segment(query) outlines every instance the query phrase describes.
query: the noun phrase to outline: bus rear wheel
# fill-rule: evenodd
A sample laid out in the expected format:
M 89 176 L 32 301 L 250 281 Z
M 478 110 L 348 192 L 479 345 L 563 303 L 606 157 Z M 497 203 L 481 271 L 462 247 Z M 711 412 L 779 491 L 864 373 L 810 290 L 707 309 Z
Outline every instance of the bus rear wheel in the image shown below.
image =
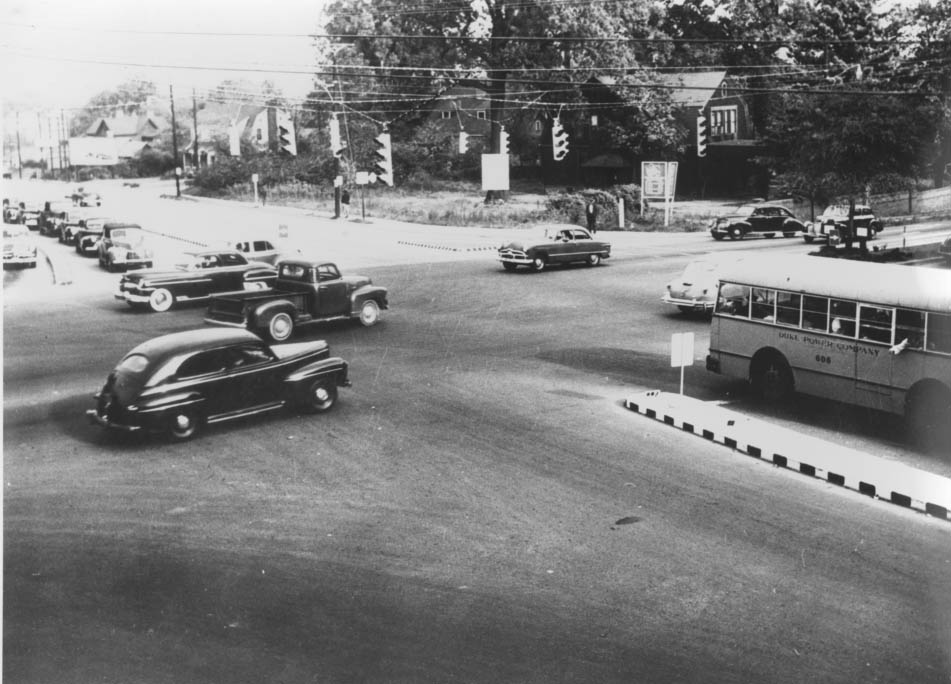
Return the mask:
M 787 361 L 780 354 L 771 354 L 754 358 L 750 370 L 750 382 L 755 393 L 763 399 L 769 402 L 780 402 L 788 398 L 793 393 L 793 376 Z

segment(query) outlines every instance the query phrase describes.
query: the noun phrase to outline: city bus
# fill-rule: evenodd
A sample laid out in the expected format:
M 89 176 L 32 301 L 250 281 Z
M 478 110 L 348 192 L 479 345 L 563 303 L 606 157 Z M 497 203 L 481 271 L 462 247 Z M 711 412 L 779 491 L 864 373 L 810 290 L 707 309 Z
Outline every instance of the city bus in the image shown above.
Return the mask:
M 758 395 L 773 402 L 796 392 L 903 415 L 913 440 L 926 445 L 951 443 L 951 270 L 800 255 L 792 256 L 743 257 L 722 266 L 718 274 L 718 295 L 712 318 L 707 370 L 747 380 Z

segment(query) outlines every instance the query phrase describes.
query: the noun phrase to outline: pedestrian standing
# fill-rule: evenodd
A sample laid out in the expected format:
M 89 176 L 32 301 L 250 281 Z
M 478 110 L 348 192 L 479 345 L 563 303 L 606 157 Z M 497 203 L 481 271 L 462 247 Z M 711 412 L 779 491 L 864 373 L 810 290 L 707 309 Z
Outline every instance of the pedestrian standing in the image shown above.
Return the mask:
M 341 196 L 342 213 L 344 218 L 348 219 L 350 215 L 350 194 L 347 189 L 343 189 Z
M 259 192 L 261 199 L 262 205 L 266 205 L 267 197 L 267 188 L 266 184 L 262 183 L 259 188 Z
M 592 235 L 596 233 L 597 229 L 597 224 L 598 206 L 593 200 L 589 200 L 586 206 L 586 217 L 588 230 Z

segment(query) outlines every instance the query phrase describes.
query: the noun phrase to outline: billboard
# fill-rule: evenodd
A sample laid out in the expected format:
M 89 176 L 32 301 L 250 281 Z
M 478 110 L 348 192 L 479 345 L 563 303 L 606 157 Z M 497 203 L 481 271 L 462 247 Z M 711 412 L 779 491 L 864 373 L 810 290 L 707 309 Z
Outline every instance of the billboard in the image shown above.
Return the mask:
M 72 166 L 112 166 L 119 163 L 119 158 L 117 141 L 113 138 L 99 137 L 78 137 L 69 139 L 69 158 Z

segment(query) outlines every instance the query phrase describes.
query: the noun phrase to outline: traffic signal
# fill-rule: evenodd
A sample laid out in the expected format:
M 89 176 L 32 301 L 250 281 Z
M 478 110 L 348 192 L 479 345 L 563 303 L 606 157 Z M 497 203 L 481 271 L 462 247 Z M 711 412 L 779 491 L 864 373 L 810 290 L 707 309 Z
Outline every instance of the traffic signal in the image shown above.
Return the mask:
M 499 138 L 499 153 L 504 154 L 509 154 L 509 136 L 504 127 L 500 127 Z
M 563 160 L 566 156 L 568 152 L 568 134 L 564 129 L 559 119 L 556 118 L 552 124 L 552 142 L 553 156 L 554 160 L 559 161 Z
M 337 158 L 342 158 L 344 150 L 346 146 L 346 142 L 342 139 L 339 120 L 336 115 L 335 115 L 330 118 L 330 136 L 331 148 L 333 156 Z
M 706 117 L 701 114 L 697 116 L 697 156 L 702 157 L 706 156 L 706 150 L 708 138 L 708 134 Z
M 464 131 L 460 131 L 459 136 L 459 143 L 458 145 L 459 153 L 463 154 L 468 151 L 468 147 L 469 143 L 468 141 L 469 135 Z
M 391 138 L 389 133 L 385 132 L 378 135 L 375 139 L 379 146 L 376 152 L 377 157 L 376 166 L 378 179 L 391 187 L 393 186 L 392 154 L 391 143 Z
M 297 147 L 293 121 L 286 112 L 280 110 L 276 112 L 276 117 L 278 132 L 278 140 L 280 149 L 285 152 L 293 156 L 297 156 Z

